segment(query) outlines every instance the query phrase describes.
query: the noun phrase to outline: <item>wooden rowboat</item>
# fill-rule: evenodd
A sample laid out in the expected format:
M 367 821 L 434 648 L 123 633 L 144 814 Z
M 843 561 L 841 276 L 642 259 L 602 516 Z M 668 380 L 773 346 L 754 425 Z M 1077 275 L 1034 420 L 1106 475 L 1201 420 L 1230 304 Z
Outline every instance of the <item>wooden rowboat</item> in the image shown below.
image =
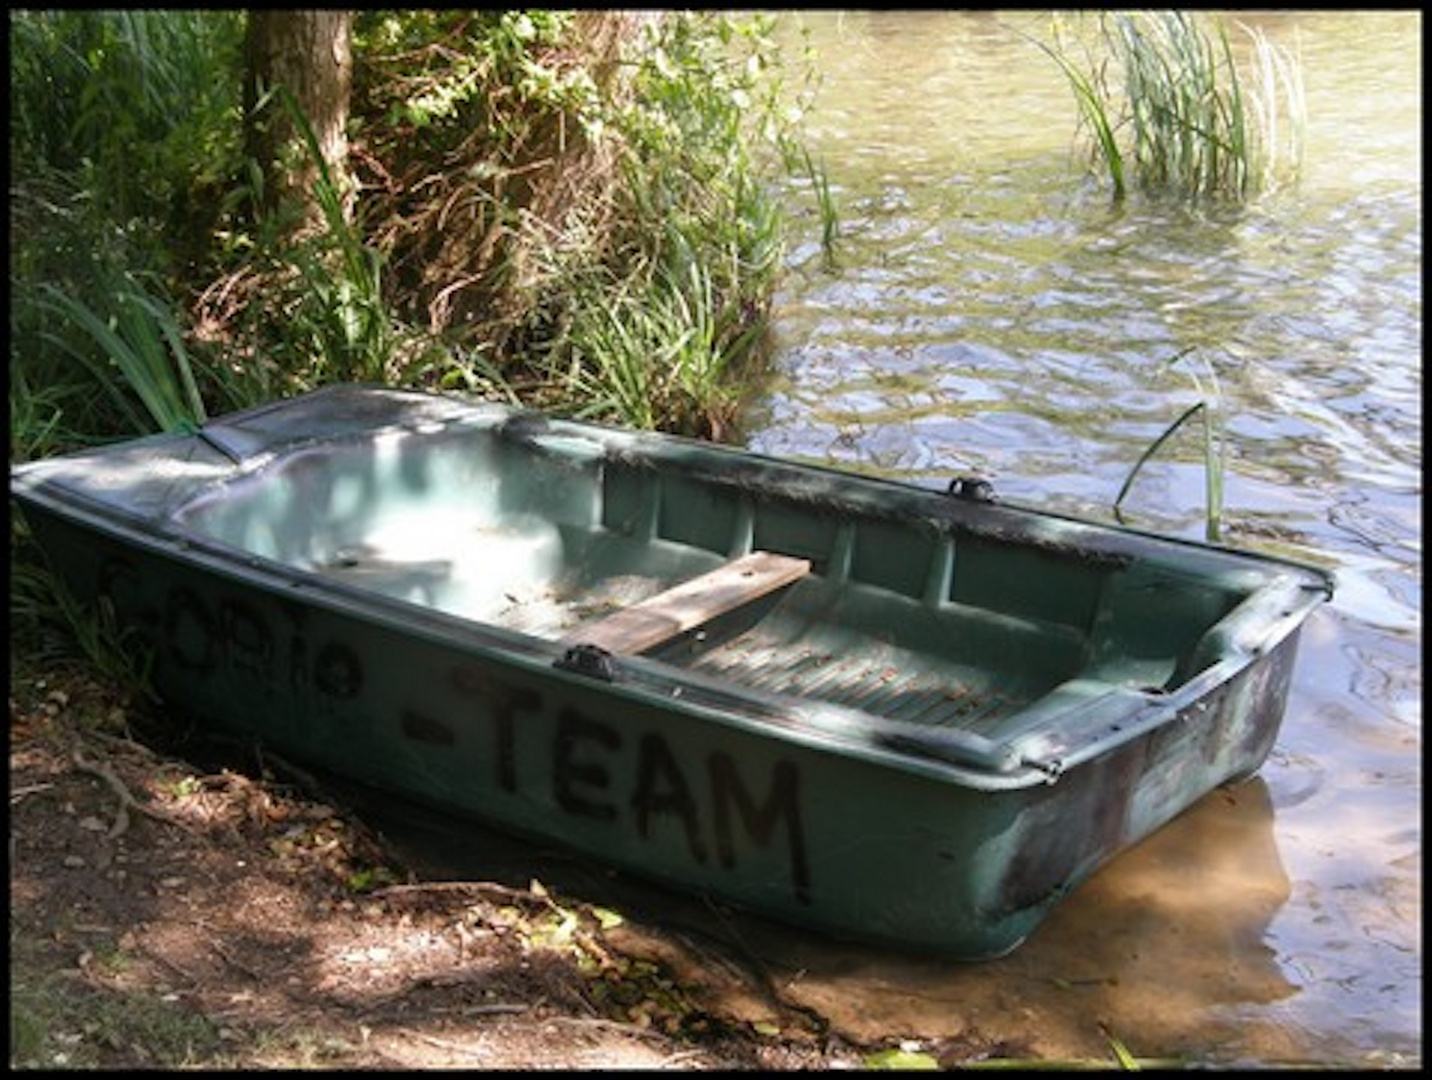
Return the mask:
M 151 658 L 155 689 L 182 711 L 369 784 L 574 848 L 628 870 L 830 934 L 967 959 L 998 956 L 1016 947 L 1079 880 L 1222 783 L 1256 772 L 1274 743 L 1284 712 L 1301 624 L 1333 588 L 1328 574 L 1302 564 L 999 504 L 982 481 L 956 480 L 947 492 L 766 458 L 730 447 L 574 422 L 426 393 L 338 385 L 212 421 L 196 434 L 157 436 L 13 467 L 11 494 L 67 590 L 88 605 L 104 600 Z

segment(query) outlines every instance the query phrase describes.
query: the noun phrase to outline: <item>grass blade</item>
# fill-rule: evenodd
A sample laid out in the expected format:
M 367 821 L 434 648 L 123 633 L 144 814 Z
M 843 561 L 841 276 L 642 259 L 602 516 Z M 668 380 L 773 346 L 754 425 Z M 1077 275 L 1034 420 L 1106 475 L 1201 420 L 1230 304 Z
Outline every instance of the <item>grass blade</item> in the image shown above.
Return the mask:
M 1115 500 L 1113 509 L 1121 522 L 1120 507 L 1140 470 L 1177 431 L 1182 425 L 1196 415 L 1205 410 L 1206 402 L 1200 401 L 1191 406 L 1172 423 L 1141 455 L 1126 478 Z

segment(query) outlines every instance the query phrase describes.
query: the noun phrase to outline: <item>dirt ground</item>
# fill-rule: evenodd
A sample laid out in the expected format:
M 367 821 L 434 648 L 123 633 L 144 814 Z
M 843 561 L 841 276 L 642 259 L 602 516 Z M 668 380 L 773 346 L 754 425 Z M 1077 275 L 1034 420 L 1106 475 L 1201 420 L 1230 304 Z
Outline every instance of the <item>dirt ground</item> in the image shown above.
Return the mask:
M 428 881 L 333 789 L 286 762 L 180 735 L 154 707 L 138 708 L 82 669 L 17 660 L 12 643 L 10 705 L 11 1067 L 650 1068 L 792 1069 L 890 1064 L 952 1065 L 988 1055 L 991 1048 L 959 1045 L 909 1047 L 898 1039 L 858 1046 L 836 1035 L 820 1015 L 785 1002 L 757 960 L 723 943 L 521 877 L 531 867 L 494 851 L 492 879 Z

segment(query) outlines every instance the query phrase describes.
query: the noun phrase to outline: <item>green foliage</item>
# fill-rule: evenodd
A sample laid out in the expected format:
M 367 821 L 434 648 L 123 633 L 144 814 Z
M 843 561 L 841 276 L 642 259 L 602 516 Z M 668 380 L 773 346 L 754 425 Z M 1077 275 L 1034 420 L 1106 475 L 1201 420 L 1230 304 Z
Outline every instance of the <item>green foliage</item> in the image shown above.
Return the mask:
M 355 21 L 354 192 L 328 173 L 303 122 L 301 151 L 319 166 L 311 195 L 320 215 L 312 228 L 293 230 L 292 218 L 244 219 L 257 173 L 242 157 L 242 11 L 159 10 L 12 12 L 11 460 L 105 439 L 201 423 L 205 415 L 342 379 L 418 383 L 708 435 L 725 430 L 740 404 L 735 388 L 759 362 L 770 295 L 782 261 L 784 223 L 766 180 L 773 165 L 799 163 L 821 199 L 830 241 L 835 219 L 828 183 L 793 136 L 799 117 L 785 110 L 770 16 L 653 12 L 638 39 L 587 40 L 589 11 L 364 10 Z
M 285 89 L 281 98 L 303 138 L 309 158 L 317 170 L 313 193 L 326 229 L 313 237 L 299 240 L 287 253 L 297 271 L 295 305 L 288 310 L 289 324 L 278 343 L 299 353 L 288 358 L 290 370 L 307 372 L 314 381 L 386 381 L 395 346 L 395 334 L 382 289 L 382 261 L 380 255 L 363 241 L 358 229 L 348 222 L 342 204 L 342 194 L 323 157 L 313 129 Z
M 98 313 L 81 300 L 51 285 L 39 285 L 41 314 L 53 316 L 52 325 L 76 327 L 89 340 L 81 343 L 56 331 L 42 331 L 42 338 L 57 345 L 90 369 L 96 383 L 112 395 L 116 404 L 135 430 L 145 430 L 147 420 L 132 408 L 129 394 L 137 395 L 151 423 L 162 431 L 195 430 L 207 417 L 194 377 L 192 363 L 169 304 L 149 292 L 133 275 L 120 274 L 109 284 L 108 297 L 111 301 L 107 314 Z M 110 376 L 111 367 L 123 378 L 117 381 Z
M 731 393 L 740 374 L 751 370 L 760 359 L 768 299 L 781 266 L 783 223 L 770 190 L 761 181 L 762 169 L 777 158 L 790 134 L 780 119 L 779 80 L 768 76 L 775 62 L 768 21 L 674 13 L 653 27 L 635 65 L 631 91 L 601 122 L 619 149 L 622 183 L 613 194 L 617 218 L 603 268 L 612 278 L 604 293 L 568 286 L 593 263 L 587 252 L 547 248 L 555 257 L 550 289 L 576 298 L 568 338 L 555 342 L 553 369 L 582 372 L 571 384 L 585 408 L 640 427 L 661 426 L 694 434 L 718 434 L 732 422 L 740 401 Z
M 839 232 L 839 210 L 836 198 L 830 184 L 829 175 L 823 164 L 816 163 L 812 158 L 808 148 L 801 144 L 795 144 L 789 148 L 788 167 L 795 173 L 803 175 L 809 180 L 815 198 L 822 229 L 821 236 L 821 245 L 826 267 L 833 270 L 836 266 L 835 247 Z
M 795 117 L 782 109 L 779 56 L 769 35 L 770 18 L 669 11 L 645 22 L 641 39 L 621 55 L 583 55 L 574 15 L 560 12 L 448 13 L 435 24 L 431 14 L 360 18 L 363 40 L 403 56 L 403 75 L 386 55 L 370 59 L 362 93 L 363 128 L 405 191 L 432 190 L 425 203 L 408 197 L 369 210 L 394 225 L 385 245 L 400 283 L 420 273 L 444 285 L 430 288 L 427 309 L 454 323 L 447 304 L 460 288 L 472 294 L 463 348 L 486 342 L 485 371 L 468 379 L 490 384 L 496 372 L 504 395 L 522 393 L 542 406 L 600 414 L 629 423 L 709 433 L 725 427 L 735 410 L 727 381 L 758 362 L 768 301 L 781 265 L 783 220 L 764 177 L 794 143 Z M 440 34 L 444 49 L 414 65 L 412 50 L 423 35 Z M 403 163 L 462 162 L 442 177 L 419 176 Z M 561 177 L 550 175 L 552 161 L 564 163 Z
M 24 372 L 17 372 L 10 388 L 9 403 L 10 457 L 11 463 L 27 461 L 46 456 L 72 440 L 67 439 L 64 428 L 64 410 L 65 389 L 59 386 L 31 386 L 26 380 Z
M 1248 104 L 1255 141 L 1249 165 L 1256 190 L 1271 191 L 1285 181 L 1296 179 L 1303 156 L 1303 141 L 1307 121 L 1300 63 L 1295 55 L 1273 43 L 1258 29 L 1245 28 L 1252 48 L 1252 90 Z
M 646 428 L 661 426 L 692 434 L 709 433 L 711 425 L 732 412 L 739 401 L 727 370 L 749 351 L 749 343 L 726 333 L 710 276 L 699 264 L 690 263 L 684 280 L 665 270 L 636 296 L 592 295 L 586 303 L 579 297 L 569 335 L 573 358 L 563 396 L 578 404 L 576 414 Z M 756 333 L 758 327 L 747 327 L 746 334 Z
M 14 979 L 11 989 L 10 1022 L 10 1063 L 12 1067 L 68 1070 L 105 1069 L 114 1058 L 114 1048 L 138 1048 L 150 1069 L 191 1069 L 225 1061 L 225 1044 L 218 1023 L 174 1000 L 174 996 L 145 993 L 96 993 L 67 971 L 38 975 L 44 964 L 36 959 L 38 948 L 32 942 L 16 941 L 15 951 L 27 954 L 23 974 Z M 94 959 L 119 967 L 129 960 L 128 954 L 112 945 Z
M 1082 123 L 1091 133 L 1094 159 L 1106 167 L 1115 197 L 1123 198 L 1131 181 L 1145 190 L 1191 197 L 1209 196 L 1244 201 L 1273 186 L 1283 174 L 1297 174 L 1303 118 L 1301 85 L 1294 59 L 1255 31 L 1248 31 L 1255 57 L 1251 74 L 1241 73 L 1224 24 L 1219 19 L 1182 11 L 1099 12 L 1096 39 L 1080 39 L 1056 21 L 1054 46 L 1038 43 L 1060 66 L 1075 96 Z M 1278 123 L 1286 113 L 1286 129 Z
M 96 608 L 82 606 L 47 568 L 22 516 L 14 515 L 11 522 L 11 553 L 9 609 L 11 627 L 23 633 L 34 657 L 47 662 L 60 662 L 75 657 L 82 658 L 92 669 L 136 699 L 155 699 L 149 679 L 153 653 L 139 645 L 130 631 L 121 630 L 107 601 Z
M 100 438 L 187 427 L 202 421 L 206 413 L 195 357 L 186 337 L 180 309 L 167 295 L 160 273 L 127 267 L 143 267 L 145 244 L 131 234 L 143 230 L 107 227 L 83 191 L 74 189 L 60 173 L 19 185 L 12 199 L 12 217 L 20 236 L 13 244 L 10 317 L 11 459 L 27 459 Z
M 121 10 L 17 10 L 11 12 L 11 174 L 23 176 L 42 166 L 74 174 L 109 221 L 147 220 L 182 227 L 195 186 L 221 179 L 235 160 L 238 145 L 239 59 L 243 22 L 239 11 Z
M 359 13 L 354 26 L 355 51 L 378 59 L 376 70 L 381 70 L 383 56 L 422 57 L 415 71 L 403 66 L 392 83 L 372 88 L 387 103 L 386 125 L 397 131 L 461 120 L 465 107 L 487 104 L 496 83 L 519 99 L 552 98 L 563 82 L 535 56 L 537 49 L 557 45 L 571 28 L 574 12 L 542 10 L 516 11 L 421 10 L 396 12 L 371 10 Z M 428 50 L 435 41 L 449 46 L 436 55 Z M 502 114 L 513 120 L 518 112 Z
M 81 443 L 201 421 L 205 412 L 200 374 L 175 286 L 218 201 L 208 195 L 237 162 L 240 17 L 236 11 L 12 11 L 11 16 L 11 261 L 10 354 L 12 459 L 49 453 Z
M 1113 121 L 1106 107 L 1104 95 L 1097 82 L 1097 76 L 1085 72 L 1063 53 L 1041 42 L 1035 42 L 1050 55 L 1061 68 L 1075 96 L 1082 123 L 1088 127 L 1094 140 L 1096 157 L 1102 160 L 1107 169 L 1115 198 L 1122 199 L 1127 192 L 1126 167 L 1122 148 L 1114 132 Z

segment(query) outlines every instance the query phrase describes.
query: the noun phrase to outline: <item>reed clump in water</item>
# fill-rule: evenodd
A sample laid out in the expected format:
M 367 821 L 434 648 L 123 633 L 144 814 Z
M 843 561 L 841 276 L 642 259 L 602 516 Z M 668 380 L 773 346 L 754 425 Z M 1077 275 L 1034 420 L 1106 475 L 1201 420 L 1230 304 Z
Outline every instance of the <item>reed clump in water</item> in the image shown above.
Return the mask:
M 1059 65 L 1068 80 L 1092 144 L 1092 158 L 1106 169 L 1116 199 L 1123 198 L 1132 184 L 1145 192 L 1246 201 L 1296 175 L 1300 164 L 1304 113 L 1300 70 L 1294 56 L 1255 29 L 1245 27 L 1250 53 L 1242 71 L 1225 25 L 1219 18 L 1185 11 L 1099 12 L 1094 34 L 1056 22 L 1054 45 L 1039 44 Z

